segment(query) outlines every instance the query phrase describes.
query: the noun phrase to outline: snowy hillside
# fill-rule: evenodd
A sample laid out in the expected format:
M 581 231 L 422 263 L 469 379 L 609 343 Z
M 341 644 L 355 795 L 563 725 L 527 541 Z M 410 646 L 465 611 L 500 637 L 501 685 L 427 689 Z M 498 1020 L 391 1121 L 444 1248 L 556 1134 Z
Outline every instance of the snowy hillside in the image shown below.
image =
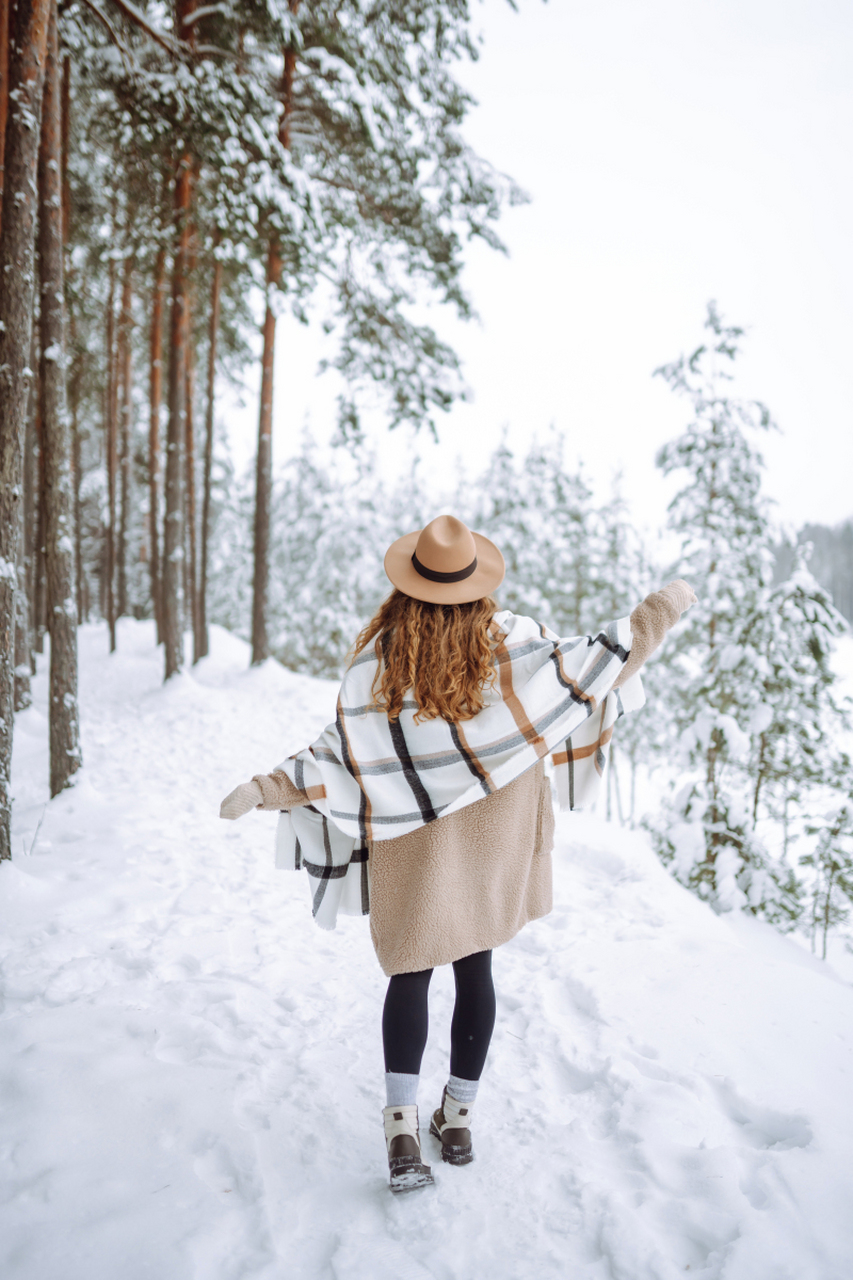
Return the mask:
M 273 871 L 271 814 L 220 823 L 218 804 L 225 792 L 313 738 L 333 709 L 334 686 L 269 665 L 249 671 L 245 645 L 215 628 L 212 657 L 164 689 L 151 624 L 121 620 L 118 654 L 110 659 L 103 627 L 81 629 L 83 771 L 75 788 L 47 805 L 45 667 L 35 682 L 36 704 L 15 722 L 16 862 L 0 867 L 2 1071 L 0 1271 L 5 1280 L 436 1280 L 671 1280 L 846 1280 L 853 1272 L 849 1161 L 853 1143 L 853 988 L 795 944 L 753 920 L 716 916 L 667 876 L 643 837 L 579 814 L 559 816 L 554 911 L 495 954 L 498 1023 L 477 1109 L 474 1165 L 444 1167 L 425 1138 L 436 1187 L 395 1201 L 386 1190 L 380 1015 L 385 986 L 364 920 L 344 919 L 335 935 L 315 929 L 303 877 Z M 420 1100 L 422 1113 L 436 1105 L 446 1074 L 452 979 L 448 969 L 435 974 Z

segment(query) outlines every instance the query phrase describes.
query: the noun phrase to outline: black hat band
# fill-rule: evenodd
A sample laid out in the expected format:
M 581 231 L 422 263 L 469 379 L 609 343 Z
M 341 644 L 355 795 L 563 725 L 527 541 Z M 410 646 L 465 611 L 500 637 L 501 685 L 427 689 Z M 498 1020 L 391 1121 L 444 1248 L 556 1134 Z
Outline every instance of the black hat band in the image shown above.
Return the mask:
M 447 573 L 432 570 L 423 565 L 417 558 L 416 552 L 413 552 L 411 559 L 415 569 L 419 575 L 428 580 L 438 583 L 454 583 L 462 581 L 470 577 L 476 570 L 478 563 L 476 555 L 471 563 L 466 567 L 458 571 Z

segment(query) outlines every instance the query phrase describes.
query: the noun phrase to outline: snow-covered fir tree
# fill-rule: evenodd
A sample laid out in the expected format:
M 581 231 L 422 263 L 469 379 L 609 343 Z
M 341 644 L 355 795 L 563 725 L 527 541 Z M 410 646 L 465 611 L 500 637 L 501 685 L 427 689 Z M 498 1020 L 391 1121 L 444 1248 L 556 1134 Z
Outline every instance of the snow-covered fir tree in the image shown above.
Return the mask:
M 809 828 L 809 835 L 817 835 L 817 845 L 813 852 L 802 857 L 801 864 L 813 870 L 813 877 L 809 886 L 809 905 L 808 920 L 813 952 L 820 945 L 822 958 L 826 959 L 829 929 L 845 924 L 850 917 L 853 906 L 853 805 L 849 801 L 835 812 L 827 815 L 822 822 Z
M 768 504 L 760 492 L 763 463 L 753 438 L 774 425 L 765 405 L 728 394 L 743 331 L 724 323 L 714 304 L 709 304 L 705 327 L 708 338 L 691 353 L 656 371 L 690 405 L 693 417 L 682 434 L 660 450 L 656 462 L 665 474 L 686 471 L 685 483 L 670 503 L 668 526 L 681 541 L 681 555 L 673 572 L 688 579 L 699 597 L 669 655 L 667 685 L 682 756 L 680 783 L 670 804 L 653 826 L 658 850 L 680 880 L 723 910 L 747 905 L 757 912 L 774 912 L 794 892 L 787 872 L 774 866 L 753 831 L 743 768 L 749 753 L 751 720 L 761 700 L 754 674 L 767 660 L 743 629 L 744 621 L 762 610 L 770 586 L 773 558 Z

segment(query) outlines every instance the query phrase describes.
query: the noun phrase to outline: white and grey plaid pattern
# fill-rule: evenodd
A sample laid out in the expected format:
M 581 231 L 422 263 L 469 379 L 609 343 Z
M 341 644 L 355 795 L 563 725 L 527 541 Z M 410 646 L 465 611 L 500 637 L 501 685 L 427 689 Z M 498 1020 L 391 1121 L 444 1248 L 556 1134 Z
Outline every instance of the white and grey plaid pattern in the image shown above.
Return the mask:
M 470 721 L 451 723 L 437 718 L 415 724 L 416 703 L 406 699 L 398 722 L 371 706 L 377 659 L 372 649 L 361 654 L 343 677 L 334 724 L 327 727 L 314 744 L 278 765 L 312 803 L 281 814 L 277 832 L 276 866 L 287 869 L 305 868 L 310 878 L 315 922 L 333 929 L 337 913 L 366 914 L 369 909 L 368 843 L 403 835 L 466 806 L 516 779 L 541 758 L 553 754 L 560 807 L 579 808 L 589 804 L 597 792 L 616 718 L 642 705 L 644 698 L 638 674 L 619 691 L 610 691 L 630 652 L 631 632 L 628 617 L 608 625 L 597 635 L 562 639 L 529 618 L 502 611 L 491 622 L 497 679 L 482 711 Z

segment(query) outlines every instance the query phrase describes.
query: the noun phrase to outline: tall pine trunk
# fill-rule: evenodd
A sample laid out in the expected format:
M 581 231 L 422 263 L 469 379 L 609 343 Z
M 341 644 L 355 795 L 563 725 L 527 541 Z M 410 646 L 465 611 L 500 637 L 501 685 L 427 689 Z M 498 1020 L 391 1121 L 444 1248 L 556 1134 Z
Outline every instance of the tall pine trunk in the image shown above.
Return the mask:
M 188 280 L 190 253 L 193 161 L 190 153 L 184 152 L 177 161 L 174 182 L 174 253 L 172 277 L 168 379 L 168 426 L 166 456 L 165 495 L 164 560 L 162 583 L 165 680 L 183 668 L 184 583 L 183 478 L 182 455 L 185 432 L 188 325 Z M 190 20 L 196 8 L 196 0 L 175 0 L 175 29 L 180 39 L 195 48 L 195 25 Z
M 125 260 L 122 287 L 121 309 L 119 318 L 117 359 L 119 387 L 119 447 L 120 513 L 117 538 L 117 613 L 120 618 L 128 613 L 127 564 L 128 532 L 130 513 L 132 438 L 132 299 L 133 257 L 129 255 Z
M 0 287 L 0 532 L 0 859 L 11 858 L 11 804 L 10 781 L 14 711 L 15 562 L 21 488 L 21 466 L 27 407 L 33 305 L 36 204 L 35 198 L 42 92 L 50 9 L 48 0 L 17 0 L 9 22 L 8 116 L 5 134 L 4 207 L 15 209 L 15 217 L 4 216 L 0 233 L 0 281 L 16 280 L 16 288 Z
M 37 522 L 40 499 L 37 489 L 37 464 L 39 456 L 36 429 L 36 420 L 38 393 L 38 378 L 31 379 L 24 443 L 23 489 L 24 559 L 26 573 L 26 586 L 27 630 L 29 645 L 31 674 L 35 675 L 36 666 L 34 641 L 35 611 Z M 36 324 L 33 324 L 33 341 L 31 345 L 30 369 L 37 368 Z
M 61 191 L 61 69 L 59 60 L 57 2 L 51 0 L 38 173 L 39 199 L 39 236 L 42 416 L 44 475 L 45 536 L 50 643 L 50 690 L 49 709 L 50 789 L 52 797 L 66 787 L 81 764 L 77 693 L 77 610 L 75 588 L 72 510 L 70 433 L 66 401 L 63 246 Z
M 39 380 L 33 376 L 30 382 L 23 446 L 22 493 L 18 539 L 17 583 L 15 637 L 15 710 L 20 711 L 32 704 L 31 678 L 35 673 L 35 657 L 32 640 L 33 540 L 33 515 L 35 508 L 35 450 L 34 418 L 39 392 Z M 34 323 L 31 347 L 30 368 L 35 369 L 37 361 L 36 327 Z
M 118 447 L 116 346 L 115 339 L 115 307 L 116 273 L 114 260 L 111 256 L 109 264 L 109 281 L 106 323 L 106 421 L 105 442 L 108 497 L 105 579 L 105 606 L 110 638 L 110 652 L 116 652 L 116 611 L 115 588 L 116 566 L 116 490 Z
M 185 368 L 186 379 L 185 404 L 185 541 L 186 591 L 193 636 L 193 662 L 198 660 L 199 627 L 198 622 L 197 563 L 197 528 L 194 406 L 195 402 L 195 368 L 192 335 L 192 322 L 193 300 L 192 293 L 188 293 L 187 306 L 187 342 Z
M 170 319 L 168 381 L 168 429 L 166 455 L 163 590 L 163 632 L 166 680 L 183 667 L 184 581 L 182 450 L 184 441 L 185 415 L 187 320 L 187 271 L 188 267 L 191 199 L 191 158 L 185 154 L 178 163 L 174 195 L 175 232 L 176 238 L 172 276 Z
M 272 297 L 279 286 L 282 267 L 280 246 L 273 235 L 268 248 L 266 281 L 267 293 L 263 333 L 262 369 L 256 473 L 256 492 L 254 530 L 254 565 L 252 631 L 252 663 L 259 663 L 269 657 L 268 614 L 270 523 L 272 491 L 271 442 L 276 318 Z M 289 151 L 293 97 L 293 83 L 296 64 L 296 50 L 291 46 L 284 51 L 284 65 L 281 86 L 282 113 L 279 129 L 279 138 L 282 146 Z M 289 0 L 290 13 L 295 14 L 299 6 L 299 0 Z
M 82 625 L 87 615 L 86 591 L 83 564 L 82 537 L 82 502 L 81 495 L 82 473 L 81 440 L 79 420 L 80 375 L 72 379 L 70 389 L 72 445 L 72 459 L 75 553 L 75 579 L 77 591 L 78 625 Z
M 151 317 L 150 346 L 148 477 L 149 481 L 149 563 L 151 582 L 151 593 L 158 643 L 162 643 L 162 600 L 159 527 L 160 509 L 160 417 L 162 398 L 162 368 L 163 302 L 166 285 L 166 251 L 162 246 L 158 251 L 155 264 Z
M 205 657 L 209 652 L 209 636 L 207 612 L 207 591 L 211 506 L 216 361 L 219 325 L 222 270 L 222 263 L 215 257 L 211 301 L 208 354 L 205 451 L 204 460 L 203 495 L 201 531 L 201 553 L 199 595 L 199 630 L 200 634 L 199 657 Z M 218 232 L 215 238 L 214 253 L 219 241 Z
M 0 0 L 0 228 L 2 228 L 2 219 L 4 176 L 5 137 L 8 114 L 9 70 L 9 32 L 11 0 Z
M 47 584 L 45 550 L 45 484 L 41 379 L 34 377 L 33 381 L 32 414 L 36 452 L 35 485 L 34 490 L 35 508 L 35 543 L 33 557 L 34 586 L 32 604 L 32 627 L 34 652 L 41 654 L 44 650 L 44 637 L 48 628 L 47 611 Z M 39 327 L 34 320 L 33 356 L 30 367 L 34 372 L 39 366 Z

